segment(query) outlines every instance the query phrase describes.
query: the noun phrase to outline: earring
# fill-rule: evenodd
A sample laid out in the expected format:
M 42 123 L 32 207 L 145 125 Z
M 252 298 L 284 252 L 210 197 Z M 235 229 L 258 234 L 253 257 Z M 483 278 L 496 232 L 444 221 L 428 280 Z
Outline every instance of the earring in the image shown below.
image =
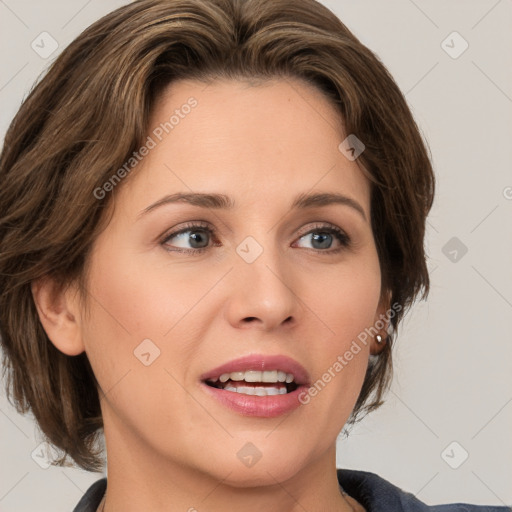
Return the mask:
M 382 343 L 383 340 L 381 335 L 377 334 L 376 337 L 377 344 L 378 342 L 379 344 Z

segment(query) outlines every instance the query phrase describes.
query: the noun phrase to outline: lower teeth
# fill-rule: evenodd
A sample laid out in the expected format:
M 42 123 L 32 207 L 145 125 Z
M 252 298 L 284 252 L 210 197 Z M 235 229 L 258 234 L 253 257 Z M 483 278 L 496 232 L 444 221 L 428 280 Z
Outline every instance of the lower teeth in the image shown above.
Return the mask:
M 222 389 L 229 391 L 250 395 L 260 396 L 275 395 L 280 395 L 288 393 L 286 387 L 279 387 L 281 388 L 273 387 L 249 387 L 241 386 L 237 387 L 231 386 L 227 386 Z

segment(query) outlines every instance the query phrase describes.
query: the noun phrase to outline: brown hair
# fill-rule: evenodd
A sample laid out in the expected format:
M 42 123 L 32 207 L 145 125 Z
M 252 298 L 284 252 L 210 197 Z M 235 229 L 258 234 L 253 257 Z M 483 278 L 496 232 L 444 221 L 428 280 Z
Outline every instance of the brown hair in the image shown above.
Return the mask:
M 434 177 L 427 149 L 402 93 L 378 58 L 355 37 L 332 12 L 314 0 L 143 0 L 121 7 L 90 26 L 63 51 L 24 102 L 8 129 L 0 162 L 0 330 L 9 399 L 13 398 L 19 413 L 31 410 L 47 439 L 65 453 L 56 463 L 63 464 L 68 454 L 82 469 L 99 470 L 103 463 L 95 444 L 101 431 L 102 421 L 97 384 L 86 354 L 66 356 L 50 342 L 40 322 L 31 292 L 31 281 L 50 275 L 64 286 L 77 280 L 84 284 L 89 251 L 112 198 L 110 193 L 98 200 L 94 191 L 103 186 L 140 146 L 148 134 L 148 119 L 153 103 L 163 87 L 181 78 L 202 80 L 296 78 L 312 83 L 329 98 L 343 120 L 346 134 L 355 134 L 367 147 L 357 160 L 371 181 L 371 222 L 382 271 L 382 291 L 390 291 L 390 303 L 401 305 L 390 320 L 393 329 L 381 354 L 370 360 L 361 392 L 347 425 L 381 405 L 392 374 L 391 348 L 395 331 L 402 316 L 423 289 L 422 299 L 428 295 L 429 282 L 424 245 L 425 220 L 433 201 Z

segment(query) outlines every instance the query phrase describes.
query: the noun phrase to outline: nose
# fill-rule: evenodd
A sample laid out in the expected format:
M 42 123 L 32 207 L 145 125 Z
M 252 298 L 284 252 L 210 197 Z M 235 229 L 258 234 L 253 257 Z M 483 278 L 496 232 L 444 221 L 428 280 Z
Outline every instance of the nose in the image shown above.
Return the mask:
M 266 247 L 256 260 L 250 263 L 237 254 L 235 260 L 235 267 L 231 273 L 225 310 L 229 321 L 234 328 L 256 328 L 262 330 L 270 330 L 275 329 L 282 325 L 292 327 L 297 323 L 302 312 L 302 304 L 296 290 L 298 283 L 294 280 L 293 271 L 285 260 L 285 255 L 279 254 Z

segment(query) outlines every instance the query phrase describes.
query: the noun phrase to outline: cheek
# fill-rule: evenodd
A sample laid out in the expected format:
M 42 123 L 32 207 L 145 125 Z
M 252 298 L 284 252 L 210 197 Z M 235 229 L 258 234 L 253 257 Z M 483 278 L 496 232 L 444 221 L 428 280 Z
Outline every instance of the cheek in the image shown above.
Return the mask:
M 154 288 L 145 271 L 136 264 L 125 250 L 109 251 L 109 246 L 103 246 L 101 251 L 97 251 L 94 255 L 88 286 L 88 297 L 90 314 L 83 323 L 82 333 L 87 354 L 101 388 L 105 391 L 109 390 L 126 375 L 145 366 L 136 357 L 137 349 L 145 339 L 149 339 L 154 345 L 149 345 L 150 356 L 154 359 L 161 347 L 162 334 L 171 327 L 172 318 L 168 318 L 164 326 L 164 306 L 159 296 L 154 293 Z
M 305 301 L 316 314 L 316 321 L 311 323 L 311 335 L 318 349 L 311 353 L 315 360 L 316 372 L 313 376 L 313 385 L 304 401 L 309 399 L 312 407 L 319 407 L 318 415 L 323 405 L 337 403 L 337 411 L 344 421 L 352 409 L 363 384 L 370 352 L 371 333 L 368 329 L 374 325 L 380 294 L 380 272 L 377 256 L 375 254 L 363 260 L 353 260 L 353 264 L 331 270 L 325 275 L 317 275 L 316 286 L 307 285 L 308 295 Z
M 155 265 L 143 254 L 136 254 L 114 248 L 110 250 L 106 249 L 95 255 L 96 264 L 91 272 L 90 293 L 96 315 L 93 322 L 94 333 L 92 337 L 109 338 L 112 343 L 120 345 L 124 343 L 139 343 L 146 338 L 162 339 L 171 332 L 195 305 L 208 288 L 208 282 L 197 276 L 192 280 L 190 273 L 185 272 L 178 266 Z
M 115 267 L 100 263 L 110 261 L 103 256 L 97 259 L 98 263 L 91 271 L 90 294 L 96 298 L 91 300 L 91 316 L 85 324 L 86 351 L 99 384 L 105 428 L 115 432 L 119 443 L 126 443 L 126 449 L 132 449 L 130 442 L 135 436 L 156 450 L 164 451 L 177 460 L 183 457 L 183 447 L 197 444 L 197 429 L 204 432 L 216 427 L 212 419 L 183 387 L 191 361 L 197 356 L 203 325 L 192 322 L 203 304 L 196 305 L 211 285 L 202 278 L 190 279 L 190 274 L 154 266 L 143 267 L 140 260 L 123 254 L 119 250 Z M 152 341 L 141 348 L 141 342 L 148 339 Z
M 317 332 L 323 333 L 325 339 L 330 341 L 329 345 L 341 349 L 374 324 L 380 296 L 380 283 L 381 277 L 378 259 L 376 254 L 371 254 L 364 258 L 352 258 L 350 264 L 329 268 L 322 274 L 318 274 L 315 279 L 315 285 L 307 285 L 310 304 L 314 304 L 314 311 L 317 313 L 322 329 Z
M 113 238 L 110 244 L 104 244 L 94 255 L 88 288 L 91 316 L 83 321 L 83 334 L 86 352 L 101 388 L 105 392 L 116 387 L 131 387 L 133 395 L 125 404 L 147 402 L 142 391 L 151 389 L 152 397 L 155 393 L 168 397 L 179 396 L 177 384 L 166 371 L 173 373 L 175 368 L 187 369 L 199 348 L 199 343 L 208 324 L 208 316 L 202 323 L 198 315 L 206 303 L 200 300 L 218 277 L 218 272 L 213 276 L 192 275 L 179 265 L 155 264 L 142 254 L 135 254 L 128 249 L 121 249 Z M 121 393 L 118 398 L 123 401 L 126 397 Z M 183 375 L 179 375 L 179 381 L 183 381 Z M 118 406 L 123 409 L 123 402 Z
M 91 270 L 89 294 L 91 315 L 83 325 L 83 334 L 87 354 L 100 387 L 100 396 L 105 422 L 120 432 L 129 426 L 142 437 L 150 430 L 155 439 L 161 439 L 172 424 L 174 431 L 184 438 L 186 432 L 180 432 L 181 426 L 172 412 L 183 407 L 183 391 L 179 383 L 183 381 L 182 375 L 174 375 L 173 366 L 186 367 L 190 339 L 179 320 L 190 310 L 193 293 L 183 296 L 186 285 L 178 283 L 173 287 L 167 286 L 160 274 L 154 270 L 144 269 L 131 258 L 118 252 L 115 267 L 104 263 L 110 260 L 102 255 Z M 173 340 L 172 352 L 169 351 L 169 342 Z

